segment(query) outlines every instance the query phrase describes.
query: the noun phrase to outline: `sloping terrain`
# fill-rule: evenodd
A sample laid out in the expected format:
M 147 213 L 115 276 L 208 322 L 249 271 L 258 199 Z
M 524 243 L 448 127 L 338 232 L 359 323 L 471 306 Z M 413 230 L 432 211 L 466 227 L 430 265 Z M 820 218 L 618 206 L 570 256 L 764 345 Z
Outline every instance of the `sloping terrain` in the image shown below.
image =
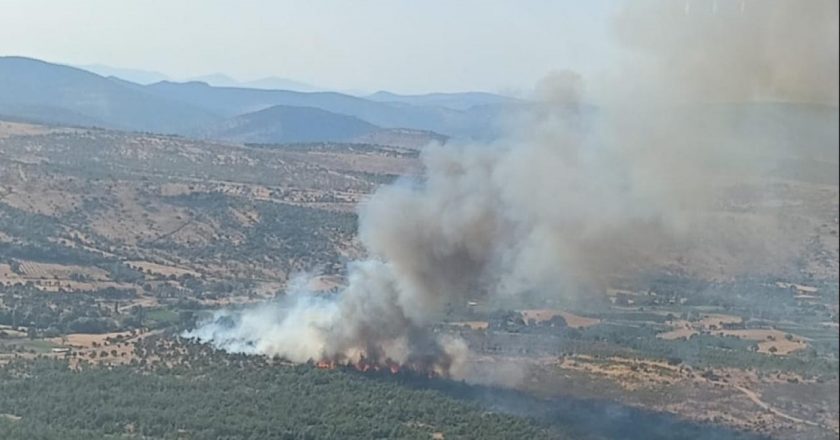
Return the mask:
M 252 114 L 276 106 L 283 106 L 283 116 L 302 122 L 293 129 L 299 131 L 288 140 L 312 140 L 325 141 L 359 136 L 370 132 L 361 129 L 363 123 L 390 129 L 396 128 L 435 132 L 448 136 L 471 138 L 486 137 L 495 121 L 496 112 L 488 112 L 487 106 L 497 110 L 507 104 L 503 100 L 491 99 L 479 109 L 455 109 L 435 105 L 435 100 L 416 100 L 418 105 L 395 102 L 378 102 L 335 92 L 306 92 L 229 87 L 214 87 L 202 82 L 179 83 L 163 81 L 145 86 L 114 77 L 104 77 L 82 69 L 21 57 L 0 57 L 0 114 L 7 119 L 52 124 L 112 128 L 127 130 L 202 136 L 213 132 L 225 137 L 228 130 L 250 131 L 251 124 L 262 125 L 270 115 L 281 111 L 276 109 L 266 114 Z M 278 131 L 289 132 L 289 124 L 283 124 L 284 128 L 260 127 L 255 130 L 275 133 L 255 136 L 265 141 L 275 141 L 286 137 L 277 135 Z M 324 111 L 316 125 L 311 109 Z M 356 118 L 354 133 L 348 132 L 350 118 Z M 355 136 L 335 136 L 335 132 L 346 132 Z M 446 97 L 444 101 L 459 101 L 460 97 Z M 479 99 L 475 102 L 485 102 L 489 99 Z
M 145 92 L 135 87 L 128 87 L 119 80 L 115 81 L 83 70 L 22 57 L 0 57 L 0 113 L 52 124 L 87 125 L 98 125 L 123 129 L 175 133 L 183 132 L 187 128 L 210 124 L 220 118 L 206 110 Z
M 179 273 L 190 271 L 212 279 L 233 277 L 255 281 L 282 282 L 293 272 L 320 266 L 333 272 L 342 266 L 342 255 L 353 251 L 352 237 L 355 229 L 354 205 L 379 184 L 411 170 L 417 157 L 416 150 L 358 144 L 307 144 L 252 148 L 171 137 L 82 129 L 50 130 L 28 125 L 4 123 L 7 135 L 0 137 L 0 222 L 3 226 L 0 241 L 4 262 L 21 261 L 74 265 L 82 261 L 113 272 L 130 260 L 135 267 L 153 267 L 165 280 L 166 272 Z M 21 270 L 8 273 L 4 283 L 52 280 L 50 273 L 41 278 Z M 61 276 L 57 286 L 91 286 L 90 281 Z M 120 277 L 108 276 L 104 281 L 115 282 Z
M 217 307 L 234 307 L 276 297 L 297 272 L 322 272 L 311 289 L 326 295 L 343 285 L 346 262 L 362 256 L 356 240 L 356 208 L 377 186 L 420 171 L 418 146 L 324 142 L 236 144 L 149 134 L 0 122 L 0 364 L 16 357 L 52 356 L 77 362 L 128 364 L 137 359 L 120 339 L 126 332 L 188 326 Z M 738 266 L 699 246 L 662 256 L 663 270 L 635 280 L 614 280 L 616 289 L 589 293 L 586 302 L 547 303 L 542 291 L 506 302 L 455 304 L 436 330 L 460 335 L 475 352 L 474 367 L 494 380 L 556 400 L 548 414 L 529 406 L 518 411 L 550 417 L 580 408 L 563 402 L 612 399 L 635 408 L 669 412 L 691 420 L 788 437 L 819 439 L 836 437 L 836 399 L 829 393 L 810 392 L 817 387 L 837 390 L 837 186 L 829 172 L 771 174 L 767 179 L 733 186 L 709 217 L 742 228 L 771 218 L 801 254 L 784 273 L 764 268 L 745 280 L 727 275 Z M 822 145 L 810 152 L 766 162 L 782 172 L 813 160 L 834 165 L 834 153 Z M 392 131 L 390 136 L 425 137 L 429 133 Z M 772 188 L 774 204 L 765 204 L 759 196 Z M 92 339 L 97 334 L 96 344 L 79 348 L 76 341 Z M 156 363 L 164 354 L 146 354 L 147 362 Z M 610 429 L 634 418 L 617 417 Z M 610 407 L 600 403 L 583 413 Z M 371 140 L 382 131 L 364 135 Z
M 178 83 L 165 81 L 145 86 L 146 90 L 152 93 L 211 111 L 224 116 L 229 117 L 261 110 L 275 105 L 318 108 L 327 111 L 356 117 L 376 125 L 389 128 L 408 128 L 433 131 L 449 136 L 472 137 L 481 135 L 481 129 L 486 128 L 483 114 L 432 106 L 418 106 L 378 102 L 334 92 L 299 92 L 283 90 L 267 90 L 227 87 L 213 87 L 201 82 Z
M 379 131 L 378 127 L 355 117 L 338 114 L 310 107 L 273 106 L 266 109 L 237 116 L 217 124 L 205 133 L 208 138 L 251 143 L 292 143 L 321 141 L 332 142 L 348 141 Z

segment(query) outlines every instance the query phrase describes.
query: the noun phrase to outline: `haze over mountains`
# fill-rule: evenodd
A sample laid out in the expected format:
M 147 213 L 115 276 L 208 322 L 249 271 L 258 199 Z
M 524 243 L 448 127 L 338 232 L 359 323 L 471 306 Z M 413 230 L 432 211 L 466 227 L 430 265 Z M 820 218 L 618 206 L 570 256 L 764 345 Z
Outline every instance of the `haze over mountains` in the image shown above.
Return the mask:
M 503 122 L 518 111 L 529 110 L 538 115 L 545 110 L 543 104 L 482 92 L 401 95 L 382 91 L 363 97 L 334 92 L 305 92 L 288 90 L 214 86 L 201 81 L 177 82 L 165 80 L 143 84 L 112 76 L 106 77 L 78 68 L 21 57 L 0 57 L 0 118 L 58 125 L 86 126 L 181 135 L 191 137 L 237 142 L 265 143 L 316 142 L 372 142 L 407 143 L 415 147 L 449 138 L 486 141 L 496 139 L 502 132 Z M 736 121 L 744 132 L 753 131 L 760 143 L 802 143 L 801 148 L 817 151 L 833 151 L 829 162 L 836 163 L 836 148 L 808 141 L 813 138 L 836 140 L 837 136 L 824 133 L 837 118 L 837 108 L 819 105 L 780 103 L 726 104 L 704 105 L 698 113 L 686 117 L 721 118 Z M 160 74 L 147 71 L 129 71 L 120 75 L 150 81 L 160 78 Z M 587 112 L 597 116 L 598 108 L 585 106 Z
M 168 75 L 155 71 L 140 69 L 122 68 L 99 64 L 91 64 L 87 65 L 82 65 L 72 66 L 106 77 L 113 77 L 143 85 L 151 84 L 157 82 L 172 79 Z
M 239 81 L 224 74 L 216 73 L 183 79 L 184 82 L 194 81 L 205 82 L 212 86 L 269 89 L 281 89 L 299 91 L 320 91 L 319 87 L 299 81 L 273 76 L 266 77 L 250 81 Z M 141 69 L 122 68 L 99 64 L 73 66 L 106 77 L 113 77 L 143 85 L 147 85 L 162 81 L 177 81 L 181 80 L 160 72 Z
M 143 86 L 119 80 L 109 79 L 83 70 L 20 57 L 0 58 L 0 114 L 40 122 L 55 124 L 88 125 L 139 131 L 152 131 L 164 133 L 179 133 L 219 120 L 218 116 L 203 109 L 145 92 Z
M 399 103 L 413 105 L 430 105 L 443 107 L 458 110 L 467 110 L 472 107 L 483 105 L 513 104 L 518 100 L 508 97 L 491 93 L 481 92 L 447 93 L 432 93 L 420 95 L 402 95 L 384 91 L 379 91 L 364 97 L 367 99 L 378 102 L 393 103 Z
M 190 82 L 194 81 L 207 83 L 212 86 L 223 87 L 231 87 L 261 89 L 279 89 L 306 92 L 322 91 L 322 88 L 306 83 L 279 77 L 271 76 L 249 81 L 240 81 L 223 74 L 211 74 L 188 78 L 185 82 Z M 170 77 L 165 80 L 172 80 Z
M 126 130 L 145 131 L 228 140 L 247 139 L 252 142 L 345 141 L 381 130 L 395 129 L 428 132 L 429 138 L 449 137 L 483 139 L 494 132 L 495 118 L 504 107 L 517 102 L 511 98 L 485 93 L 436 94 L 407 96 L 380 92 L 365 98 L 334 92 L 305 92 L 267 88 L 284 84 L 281 79 L 269 78 L 251 83 L 265 88 L 214 86 L 202 81 L 178 82 L 159 80 L 163 74 L 146 71 L 107 71 L 101 66 L 91 66 L 91 70 L 121 75 L 106 77 L 83 69 L 21 57 L 0 57 L 0 115 L 7 118 L 61 125 L 94 126 Z M 225 84 L 226 78 L 210 78 L 215 84 Z M 136 78 L 139 82 L 128 81 L 125 77 Z

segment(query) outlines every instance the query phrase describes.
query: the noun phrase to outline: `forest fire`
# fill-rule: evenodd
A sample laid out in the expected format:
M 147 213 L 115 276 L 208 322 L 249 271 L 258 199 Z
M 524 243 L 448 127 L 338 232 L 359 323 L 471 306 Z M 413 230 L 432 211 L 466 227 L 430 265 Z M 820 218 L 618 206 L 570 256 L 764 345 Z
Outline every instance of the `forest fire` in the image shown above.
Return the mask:
M 364 373 L 387 373 L 393 375 L 409 372 L 431 378 L 442 376 L 436 370 L 415 368 L 413 366 L 401 365 L 391 360 L 387 360 L 381 363 L 370 362 L 363 357 L 355 362 L 349 361 L 344 363 L 333 360 L 323 359 L 313 364 L 315 368 L 328 370 L 341 369 L 349 369 Z

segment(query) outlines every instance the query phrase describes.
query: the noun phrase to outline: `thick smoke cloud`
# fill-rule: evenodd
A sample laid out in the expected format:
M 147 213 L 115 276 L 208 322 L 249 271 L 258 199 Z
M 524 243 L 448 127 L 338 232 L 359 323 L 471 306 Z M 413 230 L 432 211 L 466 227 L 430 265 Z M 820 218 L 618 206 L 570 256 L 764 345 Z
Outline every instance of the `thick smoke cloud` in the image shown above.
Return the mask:
M 614 36 L 626 51 L 621 76 L 630 79 L 630 83 L 618 84 L 625 92 L 650 94 L 654 97 L 678 100 L 716 102 L 739 102 L 750 100 L 817 103 L 837 106 L 838 100 L 838 2 L 831 0 L 792 1 L 786 0 L 687 0 L 682 2 L 663 0 L 642 0 L 624 3 L 613 25 Z
M 743 215 L 720 208 L 734 184 L 758 188 L 791 147 L 787 138 L 785 110 L 754 104 L 765 101 L 837 104 L 837 2 L 828 1 L 790 2 L 772 1 L 633 2 L 616 17 L 616 34 L 627 48 L 614 71 L 589 84 L 573 72 L 558 71 L 539 83 L 535 91 L 537 103 L 507 120 L 511 130 L 504 140 L 488 145 L 453 143 L 426 147 L 421 156 L 425 171 L 422 178 L 384 186 L 359 208 L 359 236 L 369 258 L 348 265 L 348 285 L 336 296 L 317 296 L 294 284 L 280 302 L 235 313 L 221 312 L 189 335 L 228 350 L 281 356 L 297 362 L 327 360 L 341 363 L 394 364 L 463 377 L 468 350 L 460 340 L 432 329 L 446 307 L 462 305 L 471 297 L 485 300 L 537 291 L 549 296 L 605 287 L 613 281 L 663 269 L 709 278 L 724 278 L 759 270 L 782 270 L 800 250 L 799 238 L 786 233 L 784 220 L 771 216 Z M 816 143 L 836 143 L 829 131 L 817 133 Z M 754 195 L 761 202 L 775 198 L 772 190 Z

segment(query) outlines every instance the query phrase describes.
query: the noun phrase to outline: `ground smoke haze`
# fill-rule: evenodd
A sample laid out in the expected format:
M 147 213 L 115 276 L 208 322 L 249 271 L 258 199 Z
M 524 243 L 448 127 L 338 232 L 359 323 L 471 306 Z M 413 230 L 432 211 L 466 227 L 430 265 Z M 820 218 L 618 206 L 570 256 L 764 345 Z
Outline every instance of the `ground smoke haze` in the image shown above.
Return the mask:
M 794 133 L 807 129 L 810 145 L 837 145 L 837 3 L 764 1 L 670 2 L 635 2 L 617 15 L 615 33 L 625 45 L 613 71 L 589 82 L 574 73 L 561 71 L 547 76 L 535 89 L 537 102 L 506 117 L 509 136 L 488 146 L 456 142 L 426 147 L 422 154 L 423 176 L 382 187 L 359 208 L 359 236 L 369 259 L 349 264 L 347 286 L 335 296 L 315 295 L 305 289 L 306 281 L 294 282 L 283 299 L 237 312 L 222 311 L 186 335 L 230 351 L 276 355 L 297 362 L 326 360 L 340 364 L 398 365 L 449 376 L 465 377 L 468 351 L 462 340 L 432 330 L 445 308 L 473 300 L 541 291 L 548 296 L 606 287 L 613 281 L 659 269 L 712 279 L 725 279 L 745 273 L 783 271 L 802 246 L 785 219 L 734 213 L 720 209 L 734 184 L 752 188 L 777 171 L 781 160 L 805 153 L 791 150 Z M 808 103 L 810 113 L 830 115 L 816 126 L 803 127 L 780 102 Z M 757 191 L 757 201 L 771 203 L 777 195 L 771 191 Z

